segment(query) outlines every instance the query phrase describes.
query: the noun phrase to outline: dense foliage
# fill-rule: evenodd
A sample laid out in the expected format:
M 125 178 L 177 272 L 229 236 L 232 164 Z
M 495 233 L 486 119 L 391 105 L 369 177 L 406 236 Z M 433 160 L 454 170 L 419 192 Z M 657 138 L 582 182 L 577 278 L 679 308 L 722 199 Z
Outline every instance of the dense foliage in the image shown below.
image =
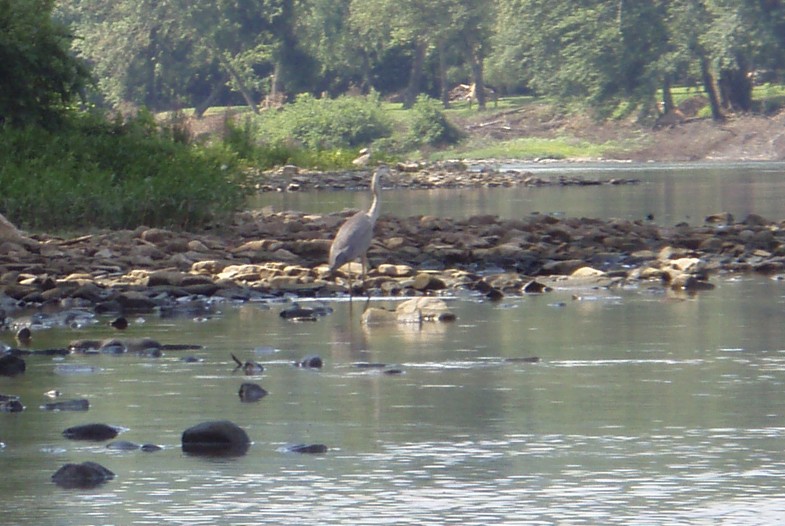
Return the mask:
M 712 108 L 718 119 L 723 112 L 755 109 L 751 99 L 752 77 L 781 72 L 785 64 L 785 3 L 781 0 L 654 0 L 643 2 L 612 0 L 237 0 L 196 4 L 182 0 L 154 2 L 87 0 L 60 0 L 58 11 L 80 37 L 75 43 L 79 54 L 94 63 L 104 99 L 113 104 L 144 105 L 154 110 L 188 106 L 201 110 L 212 104 L 227 105 L 246 104 L 255 109 L 261 101 L 293 100 L 302 92 L 333 97 L 351 90 L 399 96 L 407 108 L 423 93 L 449 104 L 449 89 L 458 83 L 490 84 L 505 93 L 534 93 L 568 103 L 587 104 L 606 115 L 616 114 L 619 105 L 645 113 L 653 111 L 659 101 L 668 109 L 671 85 L 697 86 L 717 102 Z M 479 106 L 483 108 L 485 91 L 477 89 Z
M 71 55 L 70 48 L 72 38 L 65 26 L 52 20 L 51 15 L 53 0 L 0 0 L 0 116 L 5 123 L 18 126 L 32 124 L 54 127 L 59 123 L 64 109 L 84 88 L 89 78 L 87 67 Z
M 160 129 L 148 114 L 132 120 L 109 122 L 101 116 L 85 114 L 70 119 L 55 131 L 33 126 L 4 130 L 0 135 L 0 212 L 20 226 L 34 229 L 51 228 L 62 230 L 90 227 L 131 228 L 141 225 L 183 228 L 196 228 L 220 219 L 240 206 L 244 198 L 241 181 L 233 155 L 218 147 L 196 149 L 175 139 L 179 135 L 170 129 Z

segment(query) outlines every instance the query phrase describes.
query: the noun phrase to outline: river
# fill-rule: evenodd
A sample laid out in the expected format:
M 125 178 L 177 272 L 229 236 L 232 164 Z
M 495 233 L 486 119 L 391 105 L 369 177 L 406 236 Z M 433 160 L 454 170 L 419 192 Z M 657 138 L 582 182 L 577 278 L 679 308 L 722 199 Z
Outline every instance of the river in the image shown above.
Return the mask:
M 124 337 L 152 337 L 166 343 L 202 344 L 196 351 L 166 351 L 163 357 L 70 355 L 64 358 L 29 357 L 25 375 L 0 379 L 0 393 L 20 395 L 26 411 L 0 415 L 2 523 L 71 525 L 432 524 L 488 525 L 493 524 L 773 524 L 785 520 L 785 497 L 781 483 L 785 470 L 785 325 L 785 283 L 764 276 L 713 276 L 717 288 L 692 296 L 672 294 L 644 285 L 614 290 L 557 290 L 540 296 L 508 297 L 497 304 L 471 294 L 448 299 L 457 321 L 420 326 L 364 327 L 359 320 L 365 302 L 330 301 L 333 313 L 314 322 L 293 323 L 278 316 L 287 303 L 216 304 L 214 311 L 198 318 L 161 319 L 152 315 L 133 319 Z M 542 212 L 595 216 L 588 194 L 654 190 L 653 197 L 640 198 L 655 215 L 673 221 L 719 211 L 780 216 L 770 198 L 785 177 L 757 166 L 714 182 L 718 188 L 696 190 L 705 176 L 647 166 L 617 175 L 642 177 L 641 186 L 536 190 Z M 229 418 L 245 429 L 254 443 L 245 456 L 228 460 L 184 455 L 180 448 L 181 431 L 201 421 Z M 126 428 L 120 439 L 163 446 L 159 452 L 109 451 L 103 443 L 67 441 L 60 434 L 66 427 L 98 421 Z M 65 490 L 50 483 L 51 474 L 65 462 L 97 461 L 117 474 L 115 479 L 92 490 Z M 61 347 L 74 338 L 100 338 L 118 335 L 101 318 L 96 324 L 34 333 L 34 348 Z M 63 398 L 89 397 L 89 413 L 39 410 L 49 389 L 60 389 Z M 271 393 L 257 403 L 240 403 L 237 389 L 246 380 L 258 383 Z M 231 354 L 265 364 L 264 373 L 248 377 L 234 369 Z M 287 444 L 321 443 L 330 449 L 322 455 L 287 453 Z M 311 353 L 323 357 L 324 367 L 316 371 L 294 367 L 292 363 Z M 711 195 L 683 209 L 667 196 Z M 423 213 L 450 215 L 467 212 L 462 200 L 454 214 L 411 201 Z M 356 366 L 364 362 L 384 362 L 402 375 Z M 676 178 L 674 192 L 662 195 L 659 178 Z M 488 213 L 511 205 L 499 202 L 471 213 Z M 394 308 L 395 300 L 374 299 L 373 306 Z M 494 200 L 518 199 L 509 189 Z M 11 333 L 1 333 L 0 342 L 13 344 Z M 202 360 L 191 364 L 182 360 L 186 354 Z M 626 215 L 621 204 L 611 215 Z M 519 359 L 538 356 L 536 364 Z M 542 197 L 548 193 L 570 198 Z

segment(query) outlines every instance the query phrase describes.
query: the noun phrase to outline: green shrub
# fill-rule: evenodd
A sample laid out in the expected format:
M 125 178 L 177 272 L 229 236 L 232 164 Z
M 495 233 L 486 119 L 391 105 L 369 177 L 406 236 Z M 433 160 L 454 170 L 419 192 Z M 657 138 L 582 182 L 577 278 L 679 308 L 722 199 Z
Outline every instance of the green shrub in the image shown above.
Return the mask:
M 0 136 L 0 212 L 19 225 L 32 229 L 132 228 L 141 225 L 175 228 L 197 228 L 225 217 L 244 203 L 244 186 L 234 153 L 222 146 L 196 148 L 182 142 L 166 130 L 161 131 L 147 113 L 127 122 L 117 121 L 108 122 L 97 116 L 89 115 L 72 116 L 68 125 L 55 132 L 33 127 L 16 130 L 7 128 Z
M 457 143 L 462 137 L 460 130 L 450 123 L 443 110 L 440 102 L 425 95 L 420 95 L 412 108 L 412 117 L 409 132 L 409 143 L 421 146 L 444 146 Z
M 271 145 L 294 143 L 311 150 L 327 150 L 343 148 L 350 149 L 364 146 L 391 133 L 392 126 L 389 118 L 382 109 L 377 96 L 359 97 L 342 96 L 336 99 L 318 99 L 306 93 L 298 96 L 294 103 L 286 105 L 279 111 L 268 111 L 257 117 L 257 141 L 262 144 Z

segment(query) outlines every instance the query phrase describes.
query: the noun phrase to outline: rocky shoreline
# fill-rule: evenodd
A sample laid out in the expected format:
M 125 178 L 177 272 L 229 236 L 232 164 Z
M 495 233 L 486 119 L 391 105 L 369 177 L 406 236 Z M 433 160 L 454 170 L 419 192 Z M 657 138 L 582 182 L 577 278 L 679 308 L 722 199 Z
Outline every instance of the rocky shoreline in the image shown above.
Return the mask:
M 426 216 L 400 218 L 382 214 L 376 226 L 377 235 L 368 253 L 372 269 L 363 287 L 358 277 L 359 263 L 330 277 L 325 264 L 332 238 L 348 213 L 324 215 L 261 210 L 237 213 L 232 223 L 199 234 L 151 228 L 97 233 L 68 239 L 46 235 L 0 241 L 0 326 L 19 310 L 82 308 L 101 314 L 121 315 L 192 308 L 214 300 L 257 301 L 296 297 L 332 298 L 350 293 L 391 296 L 413 296 L 470 293 L 497 299 L 510 294 L 540 293 L 552 286 L 619 286 L 631 283 L 668 290 L 689 292 L 711 287 L 710 275 L 721 272 L 734 273 L 756 272 L 774 276 L 785 271 L 785 224 L 754 215 L 738 220 L 725 212 L 708 217 L 702 225 L 659 226 L 650 221 L 579 219 L 534 214 L 520 219 L 502 220 L 495 216 L 479 216 L 463 219 Z M 486 185 L 489 180 L 524 181 L 526 177 L 496 173 L 482 178 Z M 367 180 L 366 174 L 347 174 L 342 181 L 345 186 Z M 451 184 L 474 179 L 474 174 L 461 169 Z M 446 170 L 426 171 L 422 177 L 445 178 Z M 590 184 L 619 184 L 608 180 Z

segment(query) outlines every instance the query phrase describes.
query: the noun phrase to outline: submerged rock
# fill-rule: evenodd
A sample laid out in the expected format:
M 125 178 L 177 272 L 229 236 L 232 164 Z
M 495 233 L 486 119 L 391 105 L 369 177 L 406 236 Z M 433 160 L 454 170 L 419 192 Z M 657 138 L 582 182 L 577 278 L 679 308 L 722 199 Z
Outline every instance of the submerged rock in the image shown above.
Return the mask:
M 111 480 L 115 477 L 115 474 L 103 466 L 97 463 L 88 461 L 80 464 L 66 464 L 56 471 L 51 478 L 54 483 L 63 488 L 75 488 L 85 489 L 92 488 Z
M 260 400 L 269 393 L 259 385 L 254 383 L 243 383 L 239 390 L 239 397 L 242 402 L 250 403 Z
M 63 437 L 74 440 L 84 440 L 99 441 L 108 440 L 116 437 L 119 433 L 118 428 L 106 424 L 98 423 L 94 423 L 70 427 L 63 431 Z
M 68 400 L 46 403 L 41 406 L 41 409 L 49 411 L 85 411 L 89 410 L 89 401 L 86 399 L 75 399 L 71 400 Z
M 16 376 L 25 372 L 26 368 L 26 362 L 21 358 L 7 353 L 0 356 L 0 376 Z
M 250 439 L 244 430 L 232 422 L 227 420 L 203 422 L 185 430 L 181 438 L 181 447 L 184 452 L 197 455 L 214 455 L 241 456 L 246 453 L 250 445 Z
M 317 355 L 308 355 L 301 360 L 295 364 L 299 367 L 306 368 L 323 368 L 323 361 L 321 357 Z
M 307 454 L 323 454 L 328 451 L 328 447 L 323 444 L 298 444 L 294 445 L 288 446 L 285 449 L 286 451 L 294 453 Z

